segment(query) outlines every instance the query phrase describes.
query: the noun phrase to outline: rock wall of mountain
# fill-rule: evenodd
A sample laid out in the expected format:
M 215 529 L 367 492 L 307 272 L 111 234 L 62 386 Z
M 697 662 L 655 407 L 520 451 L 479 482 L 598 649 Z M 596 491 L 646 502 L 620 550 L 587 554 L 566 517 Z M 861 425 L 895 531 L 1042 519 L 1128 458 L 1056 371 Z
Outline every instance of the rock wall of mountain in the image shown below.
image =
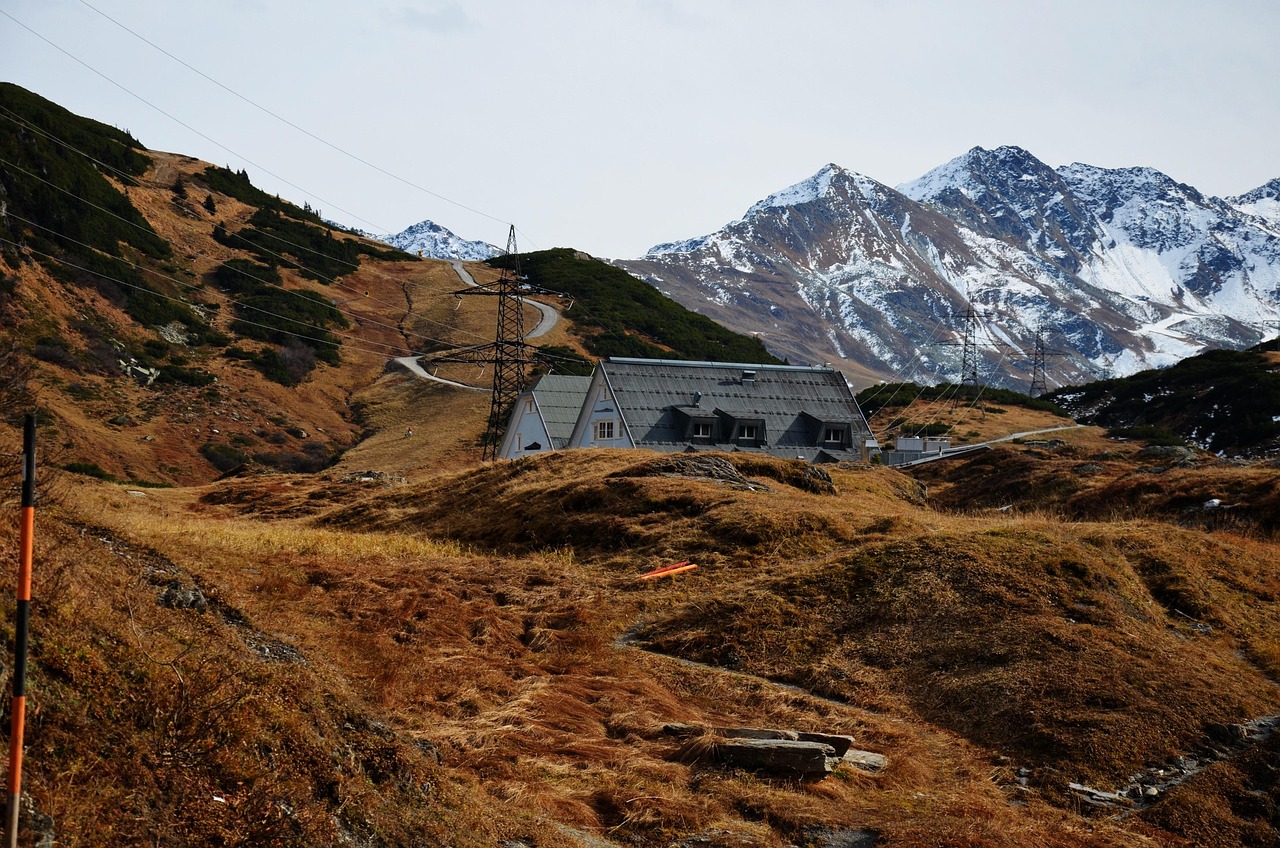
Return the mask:
M 1049 386 L 1077 383 L 1167 365 L 1207 348 L 1241 349 L 1266 338 L 1280 311 L 1280 179 L 1233 199 L 1211 198 L 1150 168 L 1105 169 L 1077 163 L 1054 170 L 1020 148 L 974 149 L 897 190 L 833 164 L 752 206 L 744 217 L 707 236 L 653 247 L 643 259 L 617 262 L 668 295 L 736 330 L 758 334 L 775 354 L 801 362 L 835 361 L 861 375 L 932 382 L 959 379 L 965 312 L 973 304 L 982 380 L 1011 387 L 1026 386 L 1037 335 L 1050 353 Z

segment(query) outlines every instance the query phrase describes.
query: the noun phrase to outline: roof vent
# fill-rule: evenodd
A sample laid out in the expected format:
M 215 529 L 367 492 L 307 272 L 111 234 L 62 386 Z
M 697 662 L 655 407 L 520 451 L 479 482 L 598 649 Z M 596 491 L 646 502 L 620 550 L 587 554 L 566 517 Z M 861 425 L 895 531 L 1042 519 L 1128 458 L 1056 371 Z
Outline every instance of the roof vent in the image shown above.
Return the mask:
M 696 406 L 700 405 L 700 402 L 704 394 L 700 391 L 696 391 L 693 396 L 693 405 Z
M 755 370 L 743 370 L 741 379 L 743 384 L 749 384 L 754 383 L 757 373 Z

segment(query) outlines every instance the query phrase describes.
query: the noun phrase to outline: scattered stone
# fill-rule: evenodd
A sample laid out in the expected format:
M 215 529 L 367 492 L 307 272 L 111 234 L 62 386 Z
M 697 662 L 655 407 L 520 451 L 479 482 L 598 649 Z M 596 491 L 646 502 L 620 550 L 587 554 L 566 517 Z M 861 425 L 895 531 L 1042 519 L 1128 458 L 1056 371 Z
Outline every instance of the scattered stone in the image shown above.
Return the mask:
M 1248 738 L 1248 731 L 1243 725 L 1237 724 L 1213 723 L 1206 726 L 1206 734 L 1215 741 L 1227 745 L 1242 745 Z
M 703 735 L 706 731 L 704 727 L 683 723 L 669 723 L 663 726 L 663 733 L 665 734 L 682 738 Z
M 1133 805 L 1133 800 L 1122 794 L 1100 790 L 1078 783 L 1068 783 L 1068 789 L 1074 793 L 1085 802 L 1097 806 L 1116 806 L 1129 807 Z
M 1102 466 L 1094 463 L 1089 463 L 1074 467 L 1073 473 L 1079 476 L 1088 476 L 1100 473 L 1104 470 Z
M 816 848 L 875 848 L 879 843 L 880 832 L 869 829 L 839 829 L 824 827 L 806 828 L 804 835 L 807 841 Z
M 184 325 L 180 322 L 175 320 L 169 324 L 156 328 L 157 333 L 168 342 L 172 344 L 187 345 L 189 341 L 189 336 Z
M 309 438 L 309 432 L 300 427 L 290 427 L 285 429 L 285 432 L 289 435 L 299 439 L 304 439 Z
M 344 483 L 380 483 L 387 486 L 395 484 L 404 484 L 408 481 L 403 477 L 379 471 L 369 470 L 350 473 L 341 478 L 339 482 Z
M 841 757 L 842 762 L 860 770 L 872 773 L 878 773 L 887 768 L 888 760 L 884 755 L 867 751 L 849 749 Z
M 826 470 L 814 465 L 806 464 L 801 473 L 801 480 L 797 487 L 816 494 L 827 494 L 832 495 L 837 494 L 837 490 L 829 474 Z
M 193 610 L 202 613 L 208 610 L 208 602 L 205 596 L 197 585 L 184 585 L 182 581 L 176 579 L 169 582 L 165 590 L 160 596 L 159 603 L 163 606 L 173 609 Z
M 1193 456 L 1193 451 L 1185 447 L 1170 445 L 1149 445 L 1138 452 L 1137 456 L 1141 457 L 1154 458 L 1189 459 Z

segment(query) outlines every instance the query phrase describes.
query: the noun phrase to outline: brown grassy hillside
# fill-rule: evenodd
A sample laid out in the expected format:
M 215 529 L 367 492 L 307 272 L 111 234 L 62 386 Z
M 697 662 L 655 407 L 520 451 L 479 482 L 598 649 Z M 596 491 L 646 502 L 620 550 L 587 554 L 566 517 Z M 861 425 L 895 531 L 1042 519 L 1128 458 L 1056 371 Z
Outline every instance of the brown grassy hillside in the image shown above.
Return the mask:
M 1276 769 L 1280 735 L 1265 736 L 1280 708 L 1280 601 L 1276 469 L 1180 452 L 1151 453 L 1084 427 L 903 473 L 873 465 L 824 469 L 756 456 L 577 451 L 496 464 L 478 462 L 489 395 L 417 380 L 388 361 L 400 353 L 492 340 L 493 299 L 452 297 L 461 282 L 447 262 L 367 259 L 340 280 L 318 280 L 284 265 L 282 283 L 334 302 L 350 321 L 339 357 L 292 386 L 269 380 L 260 358 L 275 344 L 234 335 L 235 294 L 212 278 L 222 261 L 250 256 L 213 232 L 245 225 L 255 209 L 206 183 L 204 162 L 156 152 L 135 184 L 115 183 L 174 253 L 129 257 L 168 277 L 164 291 L 194 290 L 210 328 L 203 342 L 168 341 L 126 313 L 121 292 L 51 271 L 30 252 L 0 251 L 0 503 L 13 516 L 16 415 L 38 407 L 41 468 L 29 694 L 23 845 L 498 846 L 502 848 L 956 846 L 1274 846 L 1280 838 Z M 778 777 L 715 763 L 734 726 L 849 734 L 856 748 L 888 758 L 882 770 L 845 762 L 823 781 Z M 945 422 L 960 442 L 1071 424 L 1053 414 L 987 403 L 955 411 L 925 404 L 886 413 L 885 428 Z M 125 354 L 217 381 L 145 385 L 118 365 Z M 655 566 L 690 560 L 697 570 L 655 582 L 637 579 Z M 1127 793 L 1097 809 L 1074 784 Z M 239 475 L 223 479 L 211 456 L 250 458 Z M 441 375 L 480 385 L 486 376 L 468 364 Z M 15 521 L 0 521 L 0 546 L 16 550 Z M 689 739 L 668 731 L 672 723 L 703 728 Z M 12 568 L 0 576 L 0 594 L 14 595 Z M 564 325 L 544 342 L 574 346 Z M 0 625 L 12 645 L 12 615 Z
M 100 811 L 129 800 L 131 816 L 104 832 L 128 842 L 164 835 L 198 845 L 255 833 L 260 845 L 300 836 L 314 844 L 538 844 L 813 845 L 853 830 L 876 831 L 884 845 L 1265 845 L 1274 790 L 1264 745 L 1210 767 L 1161 801 L 1120 821 L 1089 815 L 1066 784 L 1118 787 L 1143 767 L 1199 747 L 1209 727 L 1279 712 L 1275 545 L 1262 539 L 1146 521 L 1065 523 L 1045 516 L 966 516 L 930 507 L 921 484 L 887 468 L 836 469 L 830 487 L 796 463 L 735 456 L 711 462 L 633 452 L 588 451 L 479 467 L 404 484 L 342 482 L 343 475 L 244 477 L 201 489 L 139 491 L 76 479 L 66 489 L 67 508 L 50 517 L 33 677 L 39 721 L 31 736 L 30 792 L 66 844 L 106 845 Z M 890 760 L 880 775 L 845 767 L 823 782 L 803 784 L 688 762 L 662 727 L 669 722 L 839 731 Z M 700 568 L 655 586 L 635 576 L 663 562 L 689 558 Z M 197 586 L 206 606 L 181 608 Z

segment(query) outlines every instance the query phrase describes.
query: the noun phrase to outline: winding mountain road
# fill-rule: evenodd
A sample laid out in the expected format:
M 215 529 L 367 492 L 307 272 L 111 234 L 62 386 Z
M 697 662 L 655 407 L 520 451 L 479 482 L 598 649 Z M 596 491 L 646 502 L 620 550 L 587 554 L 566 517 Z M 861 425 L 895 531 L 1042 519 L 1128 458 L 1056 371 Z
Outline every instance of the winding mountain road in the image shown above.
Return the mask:
M 422 379 L 464 389 L 481 392 L 489 392 L 489 388 L 479 387 L 441 378 L 431 374 L 419 365 L 419 356 L 396 357 L 392 361 L 402 366 L 412 374 Z M 559 312 L 552 306 L 521 297 L 519 302 L 535 307 L 540 313 L 541 317 L 537 325 L 524 336 L 525 340 L 541 337 L 555 327 L 561 317 Z M 450 260 L 451 265 L 463 284 L 469 287 L 478 287 L 477 283 L 460 260 Z
M 549 305 L 525 298 L 519 298 L 520 302 L 534 307 L 540 312 L 541 316 L 538 324 L 524 336 L 525 340 L 541 337 L 554 328 L 561 316 L 555 308 Z M 451 265 L 463 283 L 470 287 L 477 287 L 478 285 L 460 260 L 450 260 Z

